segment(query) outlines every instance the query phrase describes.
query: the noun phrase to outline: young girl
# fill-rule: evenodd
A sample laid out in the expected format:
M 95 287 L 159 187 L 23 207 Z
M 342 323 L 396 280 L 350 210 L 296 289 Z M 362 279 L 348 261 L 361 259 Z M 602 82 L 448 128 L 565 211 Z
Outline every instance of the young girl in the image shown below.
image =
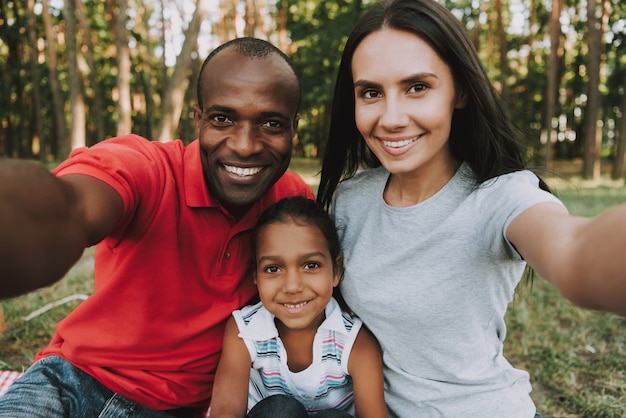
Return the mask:
M 487 77 L 460 20 L 434 0 L 391 0 L 373 5 L 359 20 L 346 42 L 336 84 L 330 129 L 317 201 L 327 208 L 331 206 L 340 232 L 346 270 L 340 288 L 347 303 L 379 340 L 384 356 L 385 398 L 391 417 L 487 417 L 532 418 L 537 412 L 530 395 L 529 373 L 513 368 L 502 355 L 506 330 L 504 316 L 527 263 L 577 305 L 626 314 L 626 206 L 617 206 L 594 220 L 569 215 L 564 207 L 525 166 L 516 131 Z
M 212 400 L 211 417 L 245 417 L 248 411 L 250 417 L 350 417 L 353 410 L 358 418 L 383 418 L 387 416 L 383 395 L 383 377 L 379 346 L 368 330 L 362 327 L 361 321 L 342 311 L 332 295 L 343 273 L 339 242 L 333 222 L 313 201 L 302 197 L 284 199 L 268 208 L 260 218 L 252 236 L 256 267 L 255 279 L 261 302 L 234 312 L 226 326 L 222 356 L 217 371 Z

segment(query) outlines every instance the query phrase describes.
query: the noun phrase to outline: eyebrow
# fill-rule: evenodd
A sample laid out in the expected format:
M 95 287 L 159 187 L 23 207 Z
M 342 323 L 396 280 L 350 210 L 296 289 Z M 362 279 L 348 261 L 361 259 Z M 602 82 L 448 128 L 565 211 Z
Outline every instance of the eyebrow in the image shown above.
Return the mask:
M 232 114 L 237 112 L 233 109 L 229 107 L 218 105 L 210 105 L 212 106 L 205 107 L 204 110 L 206 112 L 210 112 L 208 111 L 214 112 L 218 112 Z
M 438 76 L 433 73 L 427 72 L 417 72 L 419 73 L 412 74 L 400 80 L 400 84 L 409 84 L 413 82 L 427 78 L 438 78 Z M 361 79 L 354 82 L 354 88 L 361 87 L 381 87 L 380 83 L 375 82 Z
M 283 113 L 275 111 L 271 111 L 267 112 L 261 112 L 261 116 L 264 118 L 276 118 L 283 119 L 287 121 L 291 121 L 291 118 L 287 115 Z
M 239 113 L 234 109 L 226 106 L 218 105 L 212 105 L 205 108 L 203 112 L 218 112 L 227 114 L 231 115 Z M 262 119 L 279 118 L 287 121 L 291 121 L 291 118 L 287 115 L 281 112 L 275 111 L 265 111 L 260 114 Z
M 328 258 L 327 257 L 324 252 L 320 251 L 316 251 L 312 252 L 298 255 L 299 258 L 304 258 L 304 259 L 316 257 L 320 257 L 324 259 Z M 282 257 L 279 255 L 265 255 L 265 256 L 258 257 L 257 262 L 266 261 L 273 261 Z

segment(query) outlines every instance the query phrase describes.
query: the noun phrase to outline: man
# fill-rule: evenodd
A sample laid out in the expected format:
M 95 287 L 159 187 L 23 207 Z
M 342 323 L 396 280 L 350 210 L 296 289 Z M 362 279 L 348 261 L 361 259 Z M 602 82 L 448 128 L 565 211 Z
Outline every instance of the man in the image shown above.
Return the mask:
M 198 106 L 193 110 L 198 139 L 186 147 L 178 140 L 163 145 L 133 135 L 106 140 L 88 149 L 79 149 L 55 170 L 55 176 L 24 162 L 5 161 L 0 167 L 0 254 L 11 254 L 0 266 L 4 296 L 15 295 L 56 281 L 71 267 L 86 245 L 97 243 L 94 294 L 58 324 L 52 343 L 36 355 L 36 362 L 0 400 L 0 417 L 158 417 L 198 415 L 209 406 L 213 379 L 221 348 L 224 322 L 233 310 L 243 306 L 256 296 L 250 265 L 249 232 L 265 207 L 285 196 L 302 195 L 313 198 L 312 190 L 295 174 L 287 172 L 298 119 L 300 85 L 289 59 L 271 44 L 253 38 L 239 38 L 214 50 L 202 66 L 198 84 Z

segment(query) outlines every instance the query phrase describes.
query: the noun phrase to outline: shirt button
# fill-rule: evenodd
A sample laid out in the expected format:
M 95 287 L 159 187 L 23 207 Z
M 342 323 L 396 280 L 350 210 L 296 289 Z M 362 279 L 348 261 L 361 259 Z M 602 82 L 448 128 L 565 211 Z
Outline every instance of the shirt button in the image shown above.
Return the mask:
M 225 254 L 225 258 L 226 260 L 230 260 L 231 256 L 230 252 L 226 252 Z

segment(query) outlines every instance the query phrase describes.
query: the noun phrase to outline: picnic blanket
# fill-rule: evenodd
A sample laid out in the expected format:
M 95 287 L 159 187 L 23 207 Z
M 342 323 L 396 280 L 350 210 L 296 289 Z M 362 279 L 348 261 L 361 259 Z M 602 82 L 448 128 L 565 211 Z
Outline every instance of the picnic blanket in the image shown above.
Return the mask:
M 18 377 L 22 375 L 22 372 L 10 371 L 0 371 L 0 396 L 2 396 L 9 388 L 12 384 Z

